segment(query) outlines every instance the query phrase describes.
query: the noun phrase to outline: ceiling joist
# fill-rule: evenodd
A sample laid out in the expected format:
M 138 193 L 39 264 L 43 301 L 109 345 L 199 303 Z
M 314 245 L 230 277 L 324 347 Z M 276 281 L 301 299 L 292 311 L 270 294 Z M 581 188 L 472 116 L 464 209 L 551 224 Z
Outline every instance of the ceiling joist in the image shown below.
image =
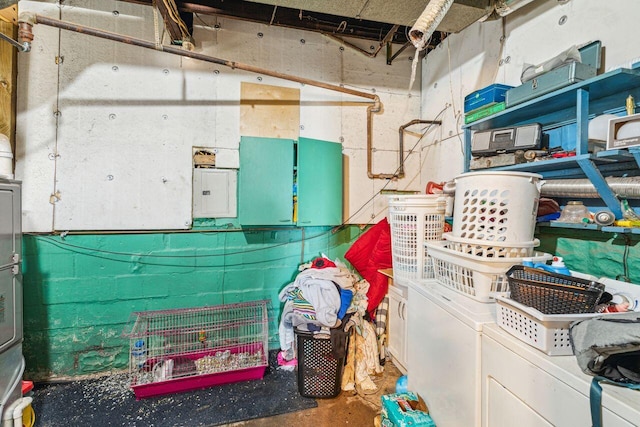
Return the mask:
M 192 32 L 193 30 L 193 15 L 189 13 L 180 12 L 176 3 L 174 0 L 152 0 L 153 6 L 158 10 L 164 21 L 165 27 L 170 36 L 172 44 L 178 45 L 193 46 Z

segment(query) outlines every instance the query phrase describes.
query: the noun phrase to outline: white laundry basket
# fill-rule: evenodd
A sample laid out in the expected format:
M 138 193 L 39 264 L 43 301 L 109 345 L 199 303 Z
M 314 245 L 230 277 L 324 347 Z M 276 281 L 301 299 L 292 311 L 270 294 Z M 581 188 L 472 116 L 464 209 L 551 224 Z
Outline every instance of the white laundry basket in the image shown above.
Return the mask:
M 433 266 L 434 277 L 438 283 L 477 301 L 485 303 L 495 302 L 496 295 L 505 294 L 509 291 L 508 277 L 504 274 L 514 265 L 522 264 L 522 258 L 513 257 L 505 258 L 481 258 L 473 255 L 460 252 L 449 248 L 450 242 L 444 241 L 426 242 Z M 536 262 L 545 262 L 552 258 L 552 254 L 534 252 L 530 258 Z
M 511 243 L 509 242 L 498 242 L 470 239 L 461 238 L 453 236 L 452 233 L 444 233 L 442 238 L 448 242 L 448 248 L 462 253 L 484 258 L 513 258 L 530 257 L 534 251 L 534 247 L 539 246 L 540 242 L 537 238 L 532 241 Z
M 541 175 L 523 172 L 499 171 L 478 172 L 466 173 L 455 178 L 456 185 L 452 235 L 460 238 L 498 243 L 503 242 L 513 245 L 519 242 L 532 242 L 534 238 L 534 231 L 540 194 L 540 188 L 543 182 Z
M 446 200 L 440 195 L 395 195 L 389 197 L 389 217 L 392 245 L 392 261 L 394 280 L 402 282 L 406 280 L 433 278 L 433 269 L 424 245 L 424 241 L 441 240 L 444 226 Z

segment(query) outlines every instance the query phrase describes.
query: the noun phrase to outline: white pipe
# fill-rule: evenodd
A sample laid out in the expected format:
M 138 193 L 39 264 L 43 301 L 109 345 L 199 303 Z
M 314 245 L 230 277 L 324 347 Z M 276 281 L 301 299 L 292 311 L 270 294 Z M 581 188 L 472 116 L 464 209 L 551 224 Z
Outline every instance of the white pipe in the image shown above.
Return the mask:
M 18 400 L 19 402 L 13 411 L 13 427 L 24 427 L 22 422 L 24 409 L 29 406 L 32 402 L 32 397 L 24 397 Z
M 3 413 L 3 405 L 0 404 L 0 413 L 2 413 L 2 427 L 13 427 L 13 411 L 19 402 L 20 399 L 17 399 L 5 408 Z
M 3 413 L 3 408 L 6 403 L 8 399 L 16 388 L 20 386 L 25 368 L 25 363 L 24 358 L 20 355 L 20 368 L 17 373 L 17 374 L 13 380 L 11 385 L 7 389 L 8 393 L 3 399 L 5 400 L 0 401 L 0 414 L 2 414 L 3 422 L 2 427 L 5 427 L 5 418 L 7 417 L 8 409 Z M 9 405 L 9 407 L 13 407 L 14 402 Z M 8 420 L 12 420 L 9 416 Z M 7 427 L 11 427 L 9 424 Z
M 9 138 L 5 134 L 0 134 L 0 178 L 12 179 L 14 178 L 13 171 L 13 157 L 11 145 Z
M 430 0 L 427 6 L 409 32 L 409 38 L 418 51 L 424 50 L 425 49 L 430 38 L 452 5 L 454 0 Z

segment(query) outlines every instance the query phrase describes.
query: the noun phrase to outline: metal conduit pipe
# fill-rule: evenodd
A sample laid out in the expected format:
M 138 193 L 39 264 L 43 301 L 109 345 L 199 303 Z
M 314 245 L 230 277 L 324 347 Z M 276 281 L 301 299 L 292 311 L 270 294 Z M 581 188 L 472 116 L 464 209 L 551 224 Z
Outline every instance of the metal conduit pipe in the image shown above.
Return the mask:
M 394 174 L 381 174 L 375 175 L 371 173 L 372 159 L 372 150 L 373 114 L 382 112 L 383 106 L 377 95 L 355 90 L 332 84 L 273 71 L 250 65 L 218 58 L 172 46 L 158 45 L 154 42 L 122 35 L 98 29 L 67 22 L 32 13 L 22 13 L 19 18 L 21 28 L 29 29 L 22 35 L 25 39 L 29 38 L 34 39 L 29 27 L 35 24 L 41 24 L 57 28 L 89 35 L 105 39 L 186 57 L 255 73 L 300 83 L 342 93 L 369 99 L 373 101 L 367 108 L 367 172 L 369 178 L 392 178 Z
M 541 188 L 541 196 L 548 197 L 583 198 L 599 198 L 600 196 L 591 181 L 587 179 L 561 179 L 557 180 L 546 180 Z M 612 191 L 617 195 L 624 198 L 635 199 L 640 199 L 640 177 L 610 177 L 605 179 Z

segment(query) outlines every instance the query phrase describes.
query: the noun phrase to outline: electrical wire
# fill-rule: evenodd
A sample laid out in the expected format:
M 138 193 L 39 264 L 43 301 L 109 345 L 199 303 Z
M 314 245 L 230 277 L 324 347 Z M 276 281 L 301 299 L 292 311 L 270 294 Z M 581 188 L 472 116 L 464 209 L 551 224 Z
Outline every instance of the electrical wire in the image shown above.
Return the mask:
M 240 263 L 230 264 L 226 263 L 226 257 L 231 256 L 266 251 L 285 246 L 302 243 L 336 233 L 348 225 L 349 221 L 359 213 L 387 188 L 391 181 L 391 179 L 346 220 L 342 224 L 327 231 L 319 233 L 310 237 L 304 237 L 299 240 L 293 240 L 260 248 L 231 252 L 225 252 L 217 254 L 192 254 L 188 255 L 170 254 L 149 254 L 130 252 L 113 251 L 73 244 L 63 239 L 57 240 L 48 236 L 33 235 L 35 238 L 61 248 L 77 253 L 118 262 L 135 263 L 154 266 L 186 267 L 193 268 L 232 267 L 280 261 L 294 257 L 293 256 L 249 262 L 244 261 Z M 211 258 L 222 257 L 224 265 L 195 265 L 171 264 L 146 261 L 142 259 L 130 260 L 115 259 L 106 255 L 115 256 L 123 256 L 144 258 L 177 259 Z M 408 152 L 404 158 L 405 162 L 434 124 L 429 124 L 424 132 Z M 434 122 L 446 111 L 447 106 L 435 116 Z M 354 241 L 359 235 L 350 240 Z M 399 165 L 396 173 L 401 169 Z M 220 232 L 212 232 L 217 235 Z

